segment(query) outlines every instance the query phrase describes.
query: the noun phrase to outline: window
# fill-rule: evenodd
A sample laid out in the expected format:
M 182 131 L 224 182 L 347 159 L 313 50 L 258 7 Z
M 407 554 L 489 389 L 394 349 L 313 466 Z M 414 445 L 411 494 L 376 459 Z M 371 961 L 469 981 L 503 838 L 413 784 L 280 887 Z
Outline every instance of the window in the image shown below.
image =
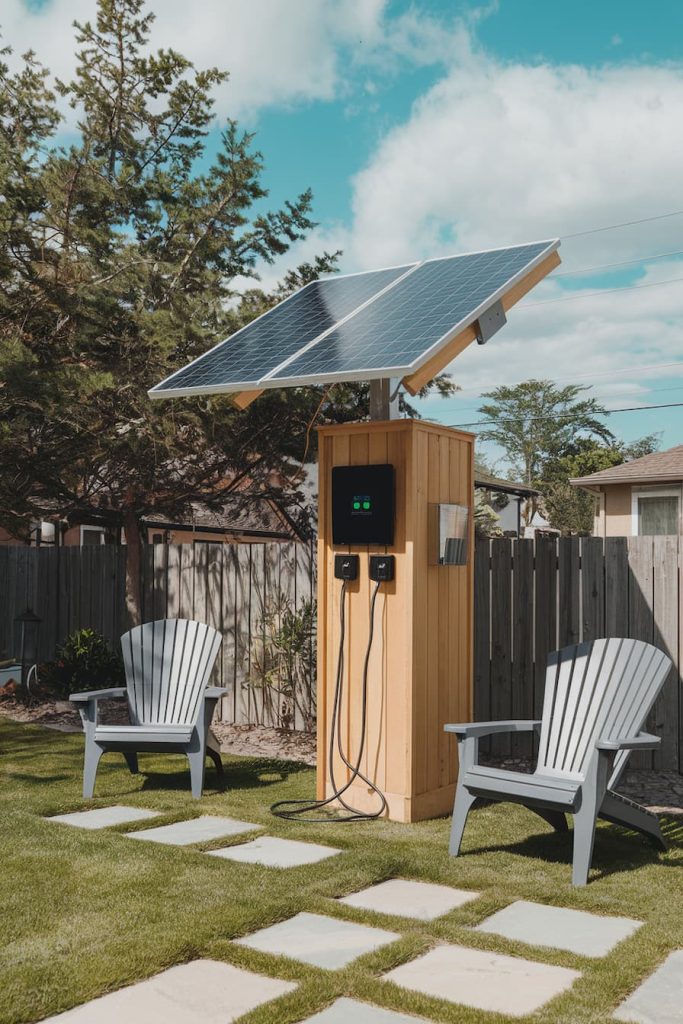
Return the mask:
M 632 498 L 633 535 L 674 535 L 680 533 L 680 488 L 634 491 Z
M 104 528 L 87 526 L 81 526 L 81 546 L 98 546 L 105 543 L 105 532 Z

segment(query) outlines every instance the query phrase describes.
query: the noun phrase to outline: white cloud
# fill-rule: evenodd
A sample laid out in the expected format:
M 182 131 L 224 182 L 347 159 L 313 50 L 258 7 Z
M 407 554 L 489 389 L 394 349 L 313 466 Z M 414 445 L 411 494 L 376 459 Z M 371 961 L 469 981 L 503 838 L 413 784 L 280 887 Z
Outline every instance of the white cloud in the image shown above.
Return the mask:
M 354 183 L 353 222 L 346 241 L 345 266 L 348 270 L 394 264 L 410 259 L 558 236 L 682 209 L 680 178 L 683 162 L 683 67 L 613 65 L 595 69 L 499 62 L 461 35 L 457 59 L 447 74 L 416 102 L 407 121 L 387 133 Z M 532 308 L 531 303 L 567 296 L 559 281 L 547 280 L 510 316 L 508 326 L 485 347 L 472 346 L 449 368 L 465 390 L 460 398 L 447 402 L 435 399 L 421 405 L 425 414 L 449 423 L 476 420 L 477 394 L 497 384 L 539 377 L 602 382 L 597 392 L 609 406 L 637 405 L 649 400 L 647 377 L 639 367 L 683 359 L 683 284 L 585 297 L 598 286 L 588 277 L 574 281 L 583 297 Z M 683 217 L 676 217 L 564 241 L 561 252 L 567 270 L 682 249 Z M 639 284 L 683 276 L 683 264 L 677 260 L 650 264 Z M 680 375 L 680 368 L 658 372 Z
M 230 81 L 215 93 L 217 116 L 254 117 L 263 107 L 287 107 L 311 101 L 327 101 L 348 93 L 356 71 L 368 67 L 380 73 L 395 73 L 401 63 L 431 64 L 448 58 L 448 36 L 440 22 L 426 15 L 407 14 L 396 19 L 386 16 L 387 0 L 235 0 L 197 0 L 192 5 L 183 0 L 150 0 L 147 8 L 157 14 L 152 33 L 153 48 L 172 47 L 190 58 L 197 67 L 216 66 L 230 70 Z M 3 37 L 19 54 L 30 48 L 63 80 L 71 77 L 75 64 L 74 21 L 95 20 L 96 0 L 49 0 L 43 7 L 27 7 L 24 0 L 4 0 L 0 14 Z

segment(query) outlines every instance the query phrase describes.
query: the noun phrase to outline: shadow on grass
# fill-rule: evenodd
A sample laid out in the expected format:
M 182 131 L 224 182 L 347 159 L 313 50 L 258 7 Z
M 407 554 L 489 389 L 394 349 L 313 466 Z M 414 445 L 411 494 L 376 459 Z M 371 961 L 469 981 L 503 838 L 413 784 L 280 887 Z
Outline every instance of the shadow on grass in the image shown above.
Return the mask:
M 597 829 L 590 879 L 601 878 L 650 865 L 680 868 L 680 858 L 662 859 L 660 851 L 652 845 L 646 837 L 618 826 Z M 460 857 L 468 857 L 491 853 L 510 853 L 547 862 L 571 864 L 573 855 L 573 829 L 565 833 L 540 833 L 515 842 L 484 845 L 462 851 Z M 663 819 L 661 828 L 672 850 L 677 851 L 683 840 L 683 824 Z
M 223 774 L 219 773 L 211 766 L 207 766 L 204 785 L 205 793 L 233 791 L 238 789 L 253 790 L 262 789 L 285 782 L 290 776 L 311 771 L 310 767 L 298 762 L 288 762 L 259 759 L 245 759 L 237 763 L 228 761 L 224 766 Z M 181 767 L 181 761 L 177 771 L 162 771 L 146 770 L 141 762 L 139 774 L 144 778 L 142 791 L 175 790 L 188 790 L 190 786 L 189 768 Z

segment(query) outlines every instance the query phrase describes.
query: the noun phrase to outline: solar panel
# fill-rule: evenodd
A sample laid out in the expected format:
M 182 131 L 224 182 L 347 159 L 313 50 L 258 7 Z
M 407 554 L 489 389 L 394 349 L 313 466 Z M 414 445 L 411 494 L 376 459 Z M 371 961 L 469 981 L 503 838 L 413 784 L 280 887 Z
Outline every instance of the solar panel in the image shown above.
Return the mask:
M 436 259 L 384 270 L 327 278 L 309 284 L 149 391 L 151 397 L 248 391 L 273 387 L 402 376 L 416 371 L 494 305 L 556 250 L 560 242 L 553 240 Z
M 240 385 L 236 390 L 257 386 L 260 379 L 351 313 L 414 266 L 407 266 L 324 279 L 312 282 L 155 387 L 150 394 L 181 393 L 206 393 L 214 386 L 226 391 L 230 385 Z
M 396 376 L 414 368 L 442 343 L 455 334 L 493 302 L 503 288 L 533 261 L 548 249 L 548 243 L 543 242 L 520 247 L 426 261 L 370 304 L 330 332 L 326 337 L 268 378 L 285 384 L 295 380 L 300 383 L 346 379 L 366 379 L 380 369 L 383 376 Z

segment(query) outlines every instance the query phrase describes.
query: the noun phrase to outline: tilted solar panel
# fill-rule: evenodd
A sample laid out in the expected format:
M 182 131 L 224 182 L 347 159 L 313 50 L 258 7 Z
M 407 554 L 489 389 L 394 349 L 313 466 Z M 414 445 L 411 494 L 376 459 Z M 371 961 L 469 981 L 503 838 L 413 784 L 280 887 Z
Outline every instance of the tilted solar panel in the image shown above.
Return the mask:
M 436 348 L 487 308 L 517 275 L 548 250 L 550 243 L 542 242 L 513 248 L 426 261 L 363 309 L 334 329 L 307 351 L 298 355 L 268 378 L 285 385 L 295 380 L 300 384 L 345 379 L 365 379 L 380 370 L 383 376 L 397 376 L 413 369 Z
M 152 389 L 151 396 L 180 391 L 185 394 L 211 393 L 211 389 L 226 390 L 229 385 L 236 384 L 245 388 L 257 386 L 260 379 L 322 334 L 409 270 L 413 265 L 325 279 L 312 282 Z
M 257 392 L 265 388 L 387 377 L 406 377 L 406 386 L 412 389 L 416 378 L 430 379 L 442 348 L 444 365 L 458 336 L 500 301 L 513 303 L 557 264 L 558 239 L 436 259 L 378 271 L 327 278 L 309 284 L 149 391 L 151 398 L 227 392 Z

